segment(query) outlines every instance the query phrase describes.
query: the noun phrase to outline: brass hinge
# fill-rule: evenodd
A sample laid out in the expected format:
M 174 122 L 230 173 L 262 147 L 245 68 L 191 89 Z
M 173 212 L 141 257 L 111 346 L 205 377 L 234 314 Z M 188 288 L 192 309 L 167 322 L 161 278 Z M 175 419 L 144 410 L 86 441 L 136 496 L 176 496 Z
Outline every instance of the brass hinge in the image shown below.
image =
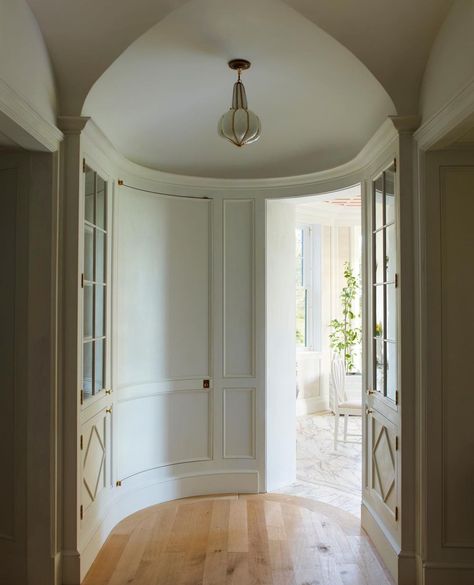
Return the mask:
M 397 160 L 395 157 L 393 163 L 394 168 L 394 172 L 397 172 Z
M 82 405 L 84 401 L 84 392 L 82 389 L 80 392 L 80 404 Z
M 84 288 L 84 273 L 82 273 L 81 276 L 81 288 Z
M 84 174 L 86 171 L 86 165 L 85 158 L 83 158 L 82 163 L 82 170 Z
M 83 517 L 83 507 L 81 504 L 80 509 L 80 518 L 82 521 Z
M 395 450 L 398 451 L 399 449 L 399 438 L 397 435 L 395 438 Z
M 395 288 L 398 288 L 399 280 L 398 275 L 396 272 L 394 280 L 395 282 Z
M 83 450 L 83 435 L 81 435 L 80 438 L 80 449 Z
M 395 404 L 398 405 L 399 403 L 399 393 L 397 389 L 395 392 Z
M 399 522 L 398 521 L 399 517 L 399 511 L 398 507 L 395 507 L 395 521 Z
M 116 483 L 116 487 L 121 487 L 122 485 L 122 484 L 121 480 L 117 480 Z

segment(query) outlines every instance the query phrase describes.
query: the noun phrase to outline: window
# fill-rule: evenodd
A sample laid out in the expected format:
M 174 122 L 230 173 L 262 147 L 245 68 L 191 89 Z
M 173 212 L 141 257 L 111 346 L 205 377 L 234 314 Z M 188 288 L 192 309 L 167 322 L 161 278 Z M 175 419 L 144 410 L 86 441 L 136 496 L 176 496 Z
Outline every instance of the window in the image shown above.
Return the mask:
M 83 287 L 83 380 L 82 387 L 84 399 L 97 394 L 106 387 L 106 361 L 107 339 L 106 330 L 107 308 L 107 249 L 108 245 L 107 222 L 107 183 L 94 171 L 86 166 L 85 175 L 84 233 L 84 259 L 82 283 Z
M 319 349 L 320 341 L 320 225 L 301 225 L 296 228 L 295 234 L 296 246 L 296 344 L 298 349 Z
M 377 178 L 373 185 L 372 224 L 372 249 L 373 325 L 373 377 L 374 389 L 392 400 L 396 400 L 397 374 L 397 356 L 398 352 L 397 341 L 397 255 L 395 197 L 395 170 L 393 165 Z

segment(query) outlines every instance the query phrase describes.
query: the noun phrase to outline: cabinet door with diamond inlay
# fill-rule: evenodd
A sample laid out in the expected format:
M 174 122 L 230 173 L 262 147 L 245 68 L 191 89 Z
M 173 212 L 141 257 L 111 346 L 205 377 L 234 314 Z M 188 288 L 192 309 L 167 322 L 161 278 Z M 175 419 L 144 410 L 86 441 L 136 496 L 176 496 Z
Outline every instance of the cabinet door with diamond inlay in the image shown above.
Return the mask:
M 96 504 L 104 497 L 104 492 L 110 483 L 110 463 L 107 455 L 109 451 L 109 432 L 110 418 L 105 409 L 103 409 L 91 419 L 84 424 L 82 428 L 81 447 L 82 445 L 82 479 L 81 494 L 82 512 L 84 516 L 89 513 L 90 509 L 97 507 Z
M 373 498 L 378 504 L 384 518 L 391 524 L 397 521 L 397 473 L 398 469 L 397 458 L 397 440 L 396 429 L 391 422 L 378 413 L 368 414 L 368 446 L 371 456 L 369 487 Z

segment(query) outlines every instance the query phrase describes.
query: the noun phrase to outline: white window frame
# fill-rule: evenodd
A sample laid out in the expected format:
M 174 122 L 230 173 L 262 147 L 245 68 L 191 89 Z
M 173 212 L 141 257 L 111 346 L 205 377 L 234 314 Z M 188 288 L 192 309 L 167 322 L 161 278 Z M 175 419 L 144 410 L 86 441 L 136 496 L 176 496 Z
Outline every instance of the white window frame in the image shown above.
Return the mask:
M 297 223 L 295 227 L 303 232 L 303 281 L 302 286 L 307 290 L 306 332 L 306 345 L 296 345 L 297 352 L 317 351 L 321 351 L 322 336 L 321 317 L 321 225 L 315 224 Z

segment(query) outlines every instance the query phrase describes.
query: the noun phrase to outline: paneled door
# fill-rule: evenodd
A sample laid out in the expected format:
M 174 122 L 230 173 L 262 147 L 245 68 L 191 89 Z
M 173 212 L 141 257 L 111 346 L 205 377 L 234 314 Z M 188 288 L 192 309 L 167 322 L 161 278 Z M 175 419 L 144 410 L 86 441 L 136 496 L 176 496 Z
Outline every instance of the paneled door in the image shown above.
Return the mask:
M 399 437 L 399 402 L 400 398 L 399 383 L 399 297 L 398 188 L 395 160 L 371 181 L 368 195 L 366 199 L 368 280 L 366 289 L 368 294 L 366 305 L 368 309 L 366 338 L 367 358 L 365 423 L 363 497 L 363 514 L 362 519 L 364 525 L 364 512 L 368 510 L 371 516 L 396 548 L 400 540 L 399 517 L 400 500 Z
M 115 268 L 116 285 L 115 340 L 116 411 L 117 441 L 116 479 L 125 486 L 131 482 L 165 477 L 167 473 L 186 473 L 194 463 L 212 460 L 212 429 L 211 422 L 213 387 L 210 343 L 211 271 L 210 200 L 158 195 L 122 186 L 116 196 L 116 230 L 118 234 Z

